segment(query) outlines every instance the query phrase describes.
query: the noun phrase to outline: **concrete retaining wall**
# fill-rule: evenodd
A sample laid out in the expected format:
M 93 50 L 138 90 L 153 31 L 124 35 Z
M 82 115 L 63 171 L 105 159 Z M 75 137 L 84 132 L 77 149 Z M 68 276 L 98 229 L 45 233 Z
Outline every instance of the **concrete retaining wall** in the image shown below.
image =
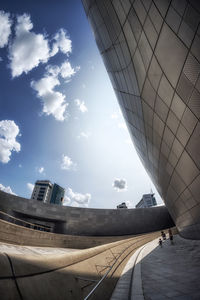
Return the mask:
M 165 206 L 149 208 L 131 209 L 94 209 L 70 207 L 62 207 L 57 205 L 47 204 L 32 200 L 16 196 L 0 191 L 0 210 L 19 218 L 20 217 L 27 221 L 33 222 L 35 219 L 35 223 L 48 226 L 52 226 L 54 232 L 73 235 L 102 236 L 109 236 L 132 235 L 155 231 L 174 226 L 174 224 Z
M 106 236 L 102 237 L 98 236 L 97 237 L 93 236 L 86 236 L 68 235 L 52 233 L 35 230 L 20 226 L 7 222 L 3 220 L 0 220 L 0 242 L 13 243 L 11 244 L 31 246 L 50 247 L 66 248 L 83 249 L 90 248 L 122 240 L 131 238 L 132 236 L 126 235 L 128 236 Z
M 91 298 L 91 300 L 110 299 L 112 291 L 124 267 L 130 256 L 137 248 L 151 240 L 158 237 L 161 233 L 154 233 L 143 236 L 133 238 L 93 248 L 65 254 L 61 255 L 43 255 L 39 256 L 6 254 L 0 253 L 0 295 L 2 300 L 6 300 L 10 299 L 17 300 L 25 299 L 32 300 L 44 299 L 53 300 L 77 300 L 84 299 L 96 284 L 107 271 L 109 267 L 115 262 L 114 266 L 108 276 L 99 287 Z

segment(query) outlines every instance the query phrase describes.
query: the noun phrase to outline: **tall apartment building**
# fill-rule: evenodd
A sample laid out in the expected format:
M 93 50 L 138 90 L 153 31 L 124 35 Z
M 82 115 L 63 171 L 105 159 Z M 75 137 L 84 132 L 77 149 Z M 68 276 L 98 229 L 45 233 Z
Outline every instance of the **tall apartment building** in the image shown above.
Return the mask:
M 142 198 L 139 202 L 135 207 L 138 208 L 145 208 L 155 206 L 157 205 L 156 198 L 155 200 L 154 194 L 150 193 L 151 194 L 144 194 L 142 197 Z
M 53 185 L 50 181 L 46 180 L 37 180 L 34 187 L 32 194 L 31 199 L 41 201 L 45 203 L 49 203 L 50 202 L 51 194 L 53 186 Z
M 59 184 L 54 183 L 51 195 L 50 203 L 55 204 L 63 205 L 62 204 L 62 203 L 64 199 L 65 189 L 58 185 Z
M 65 190 L 57 184 L 53 184 L 48 180 L 39 180 L 37 181 L 36 181 L 32 194 L 31 199 L 44 202 L 45 203 L 50 203 L 55 204 L 62 205 L 63 200 L 64 198 Z

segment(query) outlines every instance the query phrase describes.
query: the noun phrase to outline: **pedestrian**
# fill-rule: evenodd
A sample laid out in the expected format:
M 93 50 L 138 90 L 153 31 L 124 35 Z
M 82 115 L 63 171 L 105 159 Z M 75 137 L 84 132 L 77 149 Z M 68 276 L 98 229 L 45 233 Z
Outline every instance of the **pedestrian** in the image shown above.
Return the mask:
M 169 237 L 171 245 L 173 245 L 174 244 L 173 239 L 173 235 L 171 229 L 169 229 Z
M 161 248 L 162 248 L 162 240 L 163 239 L 159 238 L 159 242 L 158 242 Z
M 161 235 L 163 240 L 166 240 L 166 235 L 164 231 L 161 231 Z

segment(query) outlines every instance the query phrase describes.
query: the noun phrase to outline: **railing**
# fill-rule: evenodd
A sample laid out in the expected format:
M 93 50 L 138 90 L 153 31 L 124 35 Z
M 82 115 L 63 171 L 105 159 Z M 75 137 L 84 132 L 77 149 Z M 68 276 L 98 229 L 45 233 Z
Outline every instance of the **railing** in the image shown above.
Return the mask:
M 0 211 L 0 219 L 1 219 L 8 222 L 21 226 L 32 229 L 42 231 L 50 232 L 51 230 L 51 228 L 49 227 L 47 227 L 40 225 L 32 223 L 16 218 L 4 212 Z
M 134 245 L 138 244 L 136 243 L 143 241 L 141 240 L 146 240 L 146 237 L 143 238 L 139 241 L 135 241 L 128 246 L 124 249 L 122 251 L 117 257 L 116 256 L 114 262 L 111 266 L 107 266 L 108 268 L 107 272 L 104 275 L 98 282 L 90 292 L 83 300 L 88 300 L 93 294 L 102 283 L 104 280 L 108 275 L 120 257 L 124 254 L 126 250 Z M 129 252 L 131 252 L 135 249 L 133 249 Z M 112 254 L 114 255 L 113 252 Z

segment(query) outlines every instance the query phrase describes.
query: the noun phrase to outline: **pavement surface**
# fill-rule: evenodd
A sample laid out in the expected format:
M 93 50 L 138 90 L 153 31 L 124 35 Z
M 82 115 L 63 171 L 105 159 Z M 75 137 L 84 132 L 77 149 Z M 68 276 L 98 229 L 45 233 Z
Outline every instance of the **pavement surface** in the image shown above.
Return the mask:
M 177 235 L 174 238 L 174 243 L 172 246 L 169 239 L 163 242 L 163 247 L 158 246 L 158 239 L 155 240 L 138 249 L 129 260 L 118 282 L 110 300 L 166 300 L 170 299 L 175 300 L 200 300 L 200 241 L 194 240 L 186 240 Z
M 51 254 L 49 255 L 56 254 L 64 254 L 68 252 L 80 251 L 79 249 L 61 248 L 45 247 L 41 247 L 23 246 L 5 243 L 0 242 L 0 253 L 15 254 L 19 254 L 23 255 L 30 254 L 35 256 L 42 255 L 46 255 Z
M 200 241 L 194 240 L 187 240 L 175 235 L 174 240 L 174 245 L 171 245 L 169 240 L 164 241 L 162 249 L 160 246 L 155 248 L 154 247 L 157 241 L 150 243 L 143 251 L 143 258 L 141 262 L 141 267 L 142 285 L 144 297 L 145 300 L 165 300 L 169 299 L 178 300 L 200 300 Z

